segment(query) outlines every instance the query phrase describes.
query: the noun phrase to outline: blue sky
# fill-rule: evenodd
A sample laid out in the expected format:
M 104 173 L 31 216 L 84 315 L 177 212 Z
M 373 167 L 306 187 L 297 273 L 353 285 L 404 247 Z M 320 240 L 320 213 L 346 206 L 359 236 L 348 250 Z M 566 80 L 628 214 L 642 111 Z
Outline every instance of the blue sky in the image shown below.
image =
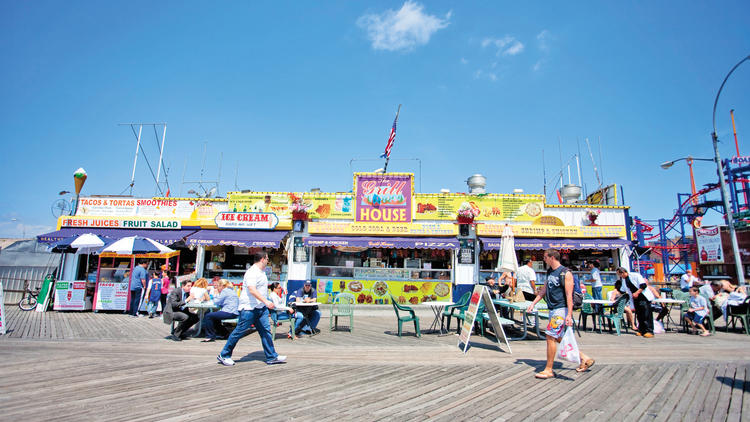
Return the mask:
M 750 5 L 747 1 L 705 2 L 415 2 L 392 1 L 258 2 L 36 2 L 0 2 L 0 68 L 3 184 L 6 201 L 0 216 L 0 236 L 34 235 L 54 228 L 50 206 L 61 190 L 72 190 L 72 172 L 82 166 L 89 174 L 83 194 L 121 194 L 130 182 L 136 138 L 122 122 L 168 122 L 165 160 L 173 196 L 181 191 L 181 179 L 194 180 L 200 176 L 203 148 L 207 144 L 205 179 L 217 179 L 222 154 L 220 193 L 235 189 L 235 168 L 238 189 L 304 191 L 316 186 L 327 192 L 351 190 L 350 159 L 356 172 L 382 167 L 375 159 L 382 153 L 398 104 L 403 104 L 389 170 L 419 172 L 414 158 L 421 159 L 421 191 L 466 191 L 465 178 L 475 173 L 485 174 L 491 192 L 508 193 L 519 187 L 527 193 L 543 192 L 542 150 L 549 182 L 560 167 L 559 138 L 564 161 L 577 152 L 576 139 L 581 143 L 584 182 L 590 192 L 597 184 L 583 139 L 589 138 L 605 183 L 621 183 L 633 214 L 649 219 L 672 216 L 678 191 L 689 192 L 688 168 L 682 162 L 665 172 L 658 164 L 682 156 L 711 157 L 711 110 L 718 87 L 731 66 L 750 53 Z M 750 62 L 737 69 L 722 93 L 717 115 L 722 157 L 734 154 L 729 111 L 734 107 L 741 152 L 750 156 Z M 153 196 L 156 188 L 140 158 L 134 195 Z M 695 163 L 697 184 L 717 180 L 711 163 Z M 144 137 L 152 163 L 156 161 L 153 131 Z

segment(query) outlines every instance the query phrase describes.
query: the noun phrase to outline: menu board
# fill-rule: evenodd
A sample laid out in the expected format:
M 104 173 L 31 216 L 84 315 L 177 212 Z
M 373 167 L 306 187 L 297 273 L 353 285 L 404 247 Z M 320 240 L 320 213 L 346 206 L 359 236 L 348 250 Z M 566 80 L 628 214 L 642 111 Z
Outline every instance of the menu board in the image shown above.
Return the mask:
M 460 247 L 458 255 L 458 264 L 475 264 L 475 243 L 473 239 L 460 239 Z
M 430 282 L 402 281 L 362 279 L 331 279 L 319 278 L 317 282 L 318 299 L 319 303 L 330 303 L 338 293 L 345 292 L 353 295 L 357 304 L 390 304 L 390 293 L 399 303 L 415 305 L 427 301 L 450 301 L 451 285 L 450 280 Z
M 95 297 L 95 310 L 126 310 L 127 306 L 129 289 L 129 282 L 100 282 L 97 285 Z
M 85 310 L 86 306 L 85 298 L 86 292 L 86 281 L 63 281 L 61 280 L 56 282 L 54 293 L 54 302 L 53 309 L 57 311 L 60 310 Z
M 464 318 L 459 336 L 458 346 L 464 345 L 463 352 L 466 353 L 468 349 L 470 337 L 473 330 L 474 323 L 477 317 L 483 318 L 483 315 L 477 315 L 480 301 L 484 303 L 485 311 L 489 316 L 491 325 L 495 335 L 498 346 L 501 351 L 501 339 L 505 342 L 509 352 L 512 353 L 509 343 L 499 319 L 488 290 L 485 285 L 475 285 Z
M 309 248 L 304 246 L 303 238 L 298 237 L 294 237 L 294 262 L 309 262 Z
M 414 194 L 413 199 L 414 220 L 455 220 L 459 209 L 462 205 L 472 207 L 477 213 L 475 220 L 517 221 L 532 221 L 541 215 L 544 209 L 544 197 L 540 195 L 507 195 L 495 194 L 481 195 L 437 194 Z
M 290 210 L 291 200 L 288 193 L 278 192 L 253 192 L 249 193 L 230 193 L 228 201 L 228 207 L 231 212 L 253 212 L 274 213 L 277 217 L 291 219 L 291 212 Z
M 301 195 L 304 203 L 310 206 L 308 213 L 309 218 L 320 219 L 345 219 L 349 220 L 353 219 L 353 198 L 352 194 L 333 194 L 311 193 L 305 193 Z

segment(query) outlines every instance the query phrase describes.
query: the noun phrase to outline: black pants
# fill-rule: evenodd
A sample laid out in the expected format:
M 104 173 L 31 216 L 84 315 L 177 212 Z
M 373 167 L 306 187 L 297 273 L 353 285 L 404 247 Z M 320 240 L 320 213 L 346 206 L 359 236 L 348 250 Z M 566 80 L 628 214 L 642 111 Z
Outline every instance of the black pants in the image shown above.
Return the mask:
M 643 300 L 643 301 L 634 301 L 635 311 L 638 321 L 638 331 L 642 334 L 650 333 L 653 334 L 653 314 L 650 305 L 648 301 Z
M 524 297 L 527 301 L 531 301 L 535 300 L 536 296 L 536 294 L 527 292 L 526 291 L 522 291 Z
M 164 293 L 162 293 L 160 297 L 161 309 L 163 314 L 165 307 L 166 309 L 166 301 L 168 294 Z
M 200 320 L 197 315 L 187 311 L 176 312 L 176 310 L 173 314 L 173 320 L 180 323 L 175 327 L 174 335 L 177 337 L 184 337 L 186 331 Z

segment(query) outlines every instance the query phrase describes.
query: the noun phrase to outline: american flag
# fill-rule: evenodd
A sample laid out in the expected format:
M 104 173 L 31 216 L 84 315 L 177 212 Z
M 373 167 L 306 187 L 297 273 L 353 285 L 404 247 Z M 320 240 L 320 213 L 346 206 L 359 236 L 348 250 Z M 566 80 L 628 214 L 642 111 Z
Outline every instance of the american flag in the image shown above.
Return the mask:
M 392 128 L 388 139 L 384 154 L 381 155 L 381 158 L 389 158 L 394 142 L 396 134 L 396 128 L 397 124 L 398 114 L 397 114 L 395 119 L 394 120 Z

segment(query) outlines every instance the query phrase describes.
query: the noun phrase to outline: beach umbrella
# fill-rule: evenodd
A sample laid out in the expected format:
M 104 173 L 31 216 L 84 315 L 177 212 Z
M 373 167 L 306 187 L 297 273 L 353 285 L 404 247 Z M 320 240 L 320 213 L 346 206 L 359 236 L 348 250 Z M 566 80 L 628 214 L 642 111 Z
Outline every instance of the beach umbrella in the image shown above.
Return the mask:
M 515 251 L 513 231 L 507 224 L 502 233 L 500 252 L 498 258 L 498 263 L 495 271 L 499 272 L 503 272 L 507 271 L 515 273 L 518 269 L 518 264 Z
M 77 252 L 75 248 L 70 245 L 79 236 L 71 236 L 73 237 L 66 238 L 52 244 L 49 249 L 51 252 L 64 253 L 72 253 Z
M 112 241 L 110 240 L 91 233 L 86 233 L 78 236 L 70 243 L 70 247 L 77 249 L 77 254 L 87 254 L 96 253 L 106 245 Z
M 129 255 L 153 253 L 157 253 L 161 254 L 173 252 L 175 251 L 149 238 L 138 236 L 131 236 L 122 238 L 103 248 L 101 252 L 110 252 L 122 255 Z

